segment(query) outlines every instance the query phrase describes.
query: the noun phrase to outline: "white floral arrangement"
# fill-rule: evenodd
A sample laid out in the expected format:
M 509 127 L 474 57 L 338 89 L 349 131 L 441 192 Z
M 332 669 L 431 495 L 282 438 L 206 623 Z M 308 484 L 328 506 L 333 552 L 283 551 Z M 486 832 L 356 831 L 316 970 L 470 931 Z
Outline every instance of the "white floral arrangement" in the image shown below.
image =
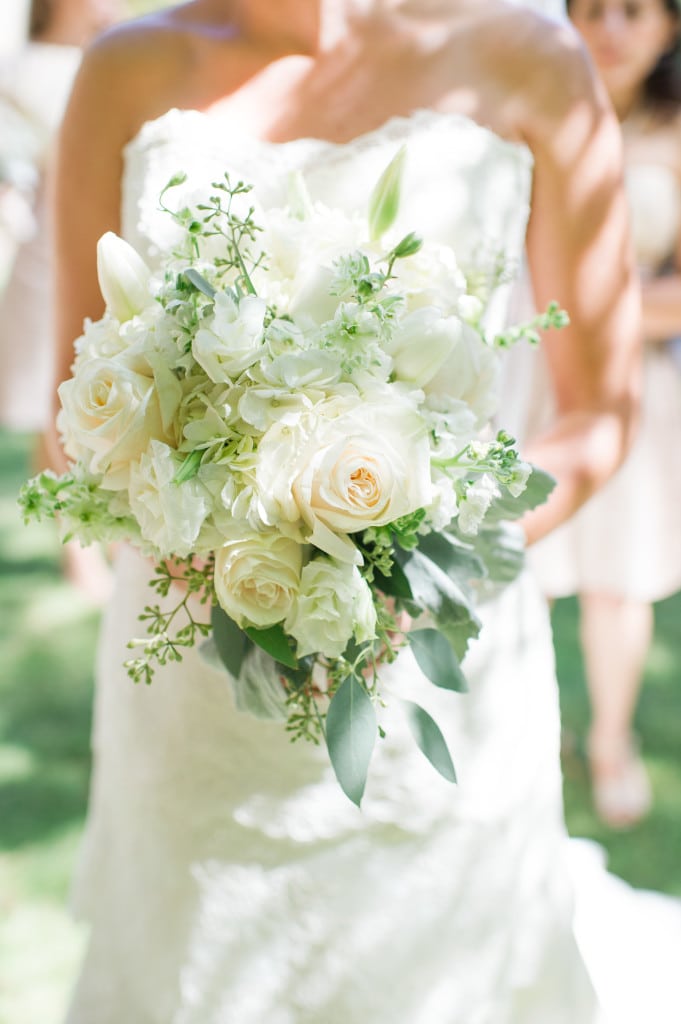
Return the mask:
M 491 431 L 500 357 L 511 342 L 567 320 L 555 304 L 530 323 L 489 338 L 483 325 L 485 309 L 499 274 L 464 274 L 451 248 L 418 237 L 394 235 L 405 153 L 401 149 L 378 180 L 363 216 L 312 202 L 300 175 L 293 177 L 286 208 L 259 209 L 248 185 L 223 176 L 205 201 L 171 211 L 166 196 L 187 179 L 177 174 L 162 193 L 161 205 L 179 226 L 181 241 L 155 276 L 132 246 L 109 232 L 98 244 L 98 272 L 107 312 L 78 339 L 72 378 L 61 384 L 59 426 L 72 469 L 60 477 L 45 471 L 26 485 L 20 498 L 26 518 L 57 517 L 63 536 L 86 543 L 127 540 L 158 563 L 151 585 L 163 601 L 143 609 L 148 635 L 130 642 L 140 650 L 126 665 L 133 680 L 151 682 L 154 664 L 181 659 L 183 650 L 200 641 L 206 657 L 228 669 L 239 708 L 285 721 L 293 739 L 325 740 L 340 785 L 359 805 L 376 739 L 381 666 L 409 644 L 423 673 L 439 688 L 465 689 L 460 663 L 479 626 L 475 606 L 488 589 L 513 579 L 522 565 L 522 539 L 507 524 L 547 497 L 552 481 L 520 459 L 508 434 Z M 409 704 L 415 741 L 442 775 L 455 782 L 454 765 L 439 728 L 423 708 Z

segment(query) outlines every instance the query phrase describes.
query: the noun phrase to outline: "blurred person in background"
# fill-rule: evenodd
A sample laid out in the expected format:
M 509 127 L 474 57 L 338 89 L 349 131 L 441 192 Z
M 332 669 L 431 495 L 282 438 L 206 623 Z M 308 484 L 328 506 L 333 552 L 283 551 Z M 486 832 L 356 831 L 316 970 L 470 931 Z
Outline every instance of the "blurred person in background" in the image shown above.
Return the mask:
M 653 629 L 653 604 L 681 589 L 681 374 L 672 339 L 681 334 L 681 60 L 680 51 L 681 11 L 676 0 L 567 0 L 568 14 L 582 37 L 609 93 L 623 131 L 627 186 L 635 247 L 643 284 L 643 327 L 646 344 L 642 414 L 638 437 L 626 461 L 613 479 L 577 513 L 574 519 L 534 549 L 532 559 L 546 593 L 552 597 L 579 594 L 581 639 L 592 714 L 587 746 L 595 810 L 609 827 L 627 828 L 645 816 L 651 804 L 651 789 L 632 727 Z
M 37 440 L 34 458 L 37 470 L 45 465 L 42 437 L 52 415 L 54 383 L 52 276 L 50 262 L 50 230 L 48 214 L 49 166 L 52 147 L 81 57 L 81 48 L 96 34 L 109 26 L 124 13 L 120 0 L 32 0 L 26 18 L 28 41 L 13 54 L 6 54 L 0 63 L 0 228 L 5 256 L 4 285 L 0 299 L 0 350 L 4 372 L 0 376 L 0 424 L 8 429 L 36 434 Z M 66 565 L 69 578 L 99 601 L 106 591 L 108 572 L 99 552 L 71 544 L 66 547 Z

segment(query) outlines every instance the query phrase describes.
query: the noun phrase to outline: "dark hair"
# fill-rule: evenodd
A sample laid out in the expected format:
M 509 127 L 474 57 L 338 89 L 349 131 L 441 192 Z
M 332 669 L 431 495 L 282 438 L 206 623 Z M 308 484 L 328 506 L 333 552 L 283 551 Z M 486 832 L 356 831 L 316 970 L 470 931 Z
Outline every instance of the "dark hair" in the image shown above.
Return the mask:
M 643 84 L 643 95 L 646 105 L 653 108 L 665 116 L 673 116 L 681 106 L 681 9 L 678 0 L 661 0 L 665 10 L 674 17 L 677 23 L 677 29 L 674 41 L 671 47 L 663 53 Z M 566 0 L 567 8 L 569 13 L 572 0 Z
M 55 5 L 54 0 L 32 0 L 31 4 L 29 20 L 29 38 L 32 40 L 38 40 L 48 31 L 53 14 Z

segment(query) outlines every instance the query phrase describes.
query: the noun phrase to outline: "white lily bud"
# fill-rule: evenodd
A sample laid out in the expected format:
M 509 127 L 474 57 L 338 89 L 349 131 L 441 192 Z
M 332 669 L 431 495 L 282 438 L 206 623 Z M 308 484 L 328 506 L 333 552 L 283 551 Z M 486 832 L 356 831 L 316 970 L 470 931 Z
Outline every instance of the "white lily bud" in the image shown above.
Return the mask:
M 113 232 L 106 232 L 99 240 L 97 246 L 97 270 L 100 289 L 109 313 L 121 322 L 131 319 L 149 305 L 151 300 L 150 285 L 151 272 L 144 261 L 133 247 Z
M 400 200 L 402 175 L 406 156 L 406 147 L 402 146 L 382 174 L 373 190 L 370 198 L 368 216 L 371 240 L 379 240 L 383 233 L 391 227 L 397 216 Z

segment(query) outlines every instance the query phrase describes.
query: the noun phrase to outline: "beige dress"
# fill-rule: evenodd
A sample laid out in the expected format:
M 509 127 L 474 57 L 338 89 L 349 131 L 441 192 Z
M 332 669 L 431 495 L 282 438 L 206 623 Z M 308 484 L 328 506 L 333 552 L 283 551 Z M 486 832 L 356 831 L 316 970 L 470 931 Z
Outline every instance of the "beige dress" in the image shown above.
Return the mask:
M 0 424 L 16 430 L 38 431 L 44 428 L 51 409 L 53 388 L 52 307 L 49 229 L 44 181 L 51 149 L 80 59 L 80 48 L 31 42 L 18 54 L 3 61 L 0 67 L 0 186 L 3 190 L 2 209 L 12 212 L 3 218 L 0 208 L 0 234 L 5 238 L 3 248 L 11 257 L 11 267 L 0 297 Z
M 604 592 L 652 602 L 669 596 L 681 588 L 681 370 L 668 344 L 650 345 L 645 351 L 641 424 L 631 452 L 615 477 L 576 514 L 571 521 L 531 549 L 530 561 L 546 594 L 555 598 L 582 592 Z M 627 177 L 635 246 L 642 274 L 654 275 L 670 260 L 681 232 L 681 185 L 670 168 L 657 164 L 637 163 L 629 166 Z M 526 438 L 540 429 L 550 414 L 547 381 L 541 356 L 530 365 L 532 357 L 524 357 L 524 373 L 516 366 L 516 385 L 533 392 L 528 419 L 517 428 Z

